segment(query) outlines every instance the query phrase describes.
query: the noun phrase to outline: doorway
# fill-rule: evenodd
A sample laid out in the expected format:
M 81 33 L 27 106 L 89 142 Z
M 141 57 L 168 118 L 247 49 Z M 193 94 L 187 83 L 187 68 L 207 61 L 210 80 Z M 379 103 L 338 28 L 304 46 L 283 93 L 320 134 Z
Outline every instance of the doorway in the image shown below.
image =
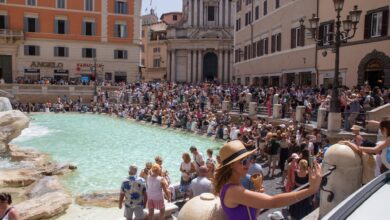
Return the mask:
M 369 85 L 373 88 L 377 86 L 379 87 L 383 87 L 384 79 L 384 69 L 383 65 L 381 61 L 377 59 L 373 59 L 375 60 L 371 60 L 366 66 L 364 76 L 364 81 Z
M 216 79 L 217 79 L 218 67 L 218 59 L 216 54 L 211 52 L 204 54 L 203 63 L 204 63 L 203 68 L 203 80 L 208 81 L 212 81 Z

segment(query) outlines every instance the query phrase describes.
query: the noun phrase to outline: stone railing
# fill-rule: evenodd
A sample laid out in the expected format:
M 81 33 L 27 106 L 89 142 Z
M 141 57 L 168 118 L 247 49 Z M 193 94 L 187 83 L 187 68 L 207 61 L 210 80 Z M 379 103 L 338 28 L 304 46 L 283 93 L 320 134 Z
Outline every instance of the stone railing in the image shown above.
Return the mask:
M 379 107 L 372 110 L 367 113 L 368 120 L 371 120 L 380 121 L 386 116 L 390 116 L 390 103 Z M 368 132 L 376 133 L 378 130 L 378 126 L 368 124 L 366 129 L 367 129 Z

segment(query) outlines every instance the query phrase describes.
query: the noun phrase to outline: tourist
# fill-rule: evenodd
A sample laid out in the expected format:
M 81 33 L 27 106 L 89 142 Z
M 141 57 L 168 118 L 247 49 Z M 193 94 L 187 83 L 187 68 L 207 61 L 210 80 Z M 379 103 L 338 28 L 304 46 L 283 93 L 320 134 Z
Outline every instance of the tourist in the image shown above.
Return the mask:
M 185 200 L 187 193 L 188 195 L 189 186 L 191 183 L 192 178 L 195 171 L 196 171 L 194 163 L 191 162 L 191 158 L 189 154 L 187 153 L 183 153 L 182 157 L 183 161 L 180 166 L 181 177 L 180 182 L 180 190 L 183 194 L 184 192 L 184 200 Z
M 190 151 L 193 155 L 193 159 L 195 163 L 196 170 L 198 171 L 201 166 L 205 165 L 205 162 L 203 156 L 200 152 L 198 152 L 197 148 L 195 146 L 191 146 L 190 149 Z
M 291 205 L 289 210 L 291 215 L 292 219 L 301 219 L 306 216 L 312 211 L 311 198 L 312 197 L 308 197 L 308 198 L 302 200 L 295 204 Z M 298 166 L 298 170 L 294 172 L 294 184 L 295 182 L 293 189 L 296 189 L 301 186 L 309 182 L 309 171 L 308 162 L 305 160 L 300 160 Z
M 269 149 L 268 151 L 269 157 L 268 162 L 269 166 L 269 170 L 267 174 L 268 177 L 271 173 L 271 178 L 273 178 L 275 174 L 276 165 L 279 158 L 278 157 L 278 152 L 280 147 L 280 143 L 277 139 L 278 134 L 273 132 L 272 137 L 268 144 Z
M 207 151 L 207 155 L 208 157 L 206 161 L 206 166 L 208 169 L 208 173 L 207 177 L 210 179 L 214 178 L 213 177 L 217 161 L 213 157 L 213 151 L 212 149 L 208 149 Z
M 0 214 L 1 220 L 19 220 L 19 216 L 16 210 L 12 205 L 11 207 L 12 202 L 12 198 L 10 194 L 6 193 L 0 193 Z
M 359 146 L 349 141 L 341 141 L 338 143 L 344 144 L 350 147 L 356 152 L 360 154 L 364 153 L 375 154 L 380 154 L 382 155 L 381 160 L 382 158 L 382 165 L 380 168 L 381 173 L 383 173 L 389 170 L 390 170 L 390 117 L 386 117 L 380 122 L 375 122 L 373 123 L 379 124 L 380 131 L 386 139 L 382 142 L 380 142 L 374 147 L 365 147 Z
M 148 176 L 151 174 L 152 162 L 148 162 L 145 164 L 145 168 L 141 171 L 140 176 L 142 178 L 146 181 Z
M 140 220 L 145 218 L 145 214 L 143 210 L 145 208 L 146 202 L 148 198 L 146 191 L 146 185 L 144 179 L 137 176 L 137 168 L 134 164 L 129 167 L 129 177 L 122 182 L 120 193 L 119 202 L 119 209 L 123 209 L 122 208 L 123 201 L 125 201 L 125 205 L 124 216 L 127 220 L 132 220 L 134 215 L 136 220 Z
M 260 186 L 260 189 L 257 189 L 252 180 L 251 182 L 251 178 L 259 178 L 257 177 L 263 178 L 263 170 L 261 165 L 256 163 L 250 162 L 250 163 L 247 174 L 243 178 L 242 177 L 240 181 L 243 187 L 248 190 L 257 191 L 264 191 L 264 187 Z M 253 156 L 252 154 L 249 158 L 249 161 L 251 161 L 251 157 Z
M 158 209 L 160 212 L 159 216 L 159 220 L 161 220 L 165 219 L 165 210 L 164 197 L 163 193 L 164 193 L 168 201 L 171 201 L 171 194 L 168 189 L 168 184 L 165 179 L 160 176 L 161 170 L 160 166 L 158 164 L 154 164 L 151 169 L 152 173 L 148 178 L 147 183 L 148 181 L 147 190 L 148 199 L 147 204 L 149 213 L 148 218 L 149 220 L 153 220 L 154 218 L 154 209 Z
M 156 156 L 155 159 L 155 163 L 159 165 L 160 167 L 160 171 L 161 171 L 159 175 L 162 176 L 167 182 L 169 186 L 171 182 L 170 180 L 169 173 L 166 169 L 163 168 L 162 163 L 163 165 L 163 160 L 161 156 Z
M 202 194 L 203 193 L 211 193 L 212 191 L 212 183 L 207 177 L 208 170 L 206 166 L 201 166 L 198 171 L 197 175 L 199 175 L 196 178 L 191 181 L 190 188 L 190 198 L 192 198 Z
M 290 156 L 290 157 L 288 161 L 289 162 L 287 168 L 287 179 L 285 187 L 286 192 L 290 192 L 294 189 L 295 183 L 295 173 L 298 169 L 298 162 L 299 158 L 298 154 L 294 153 Z
M 256 150 L 248 151 L 240 141 L 232 141 L 227 143 L 221 148 L 220 153 L 222 164 L 217 168 L 214 181 L 213 183 L 215 192 L 220 198 L 222 207 L 229 220 L 234 220 L 238 219 L 243 220 L 256 219 L 257 209 L 272 208 L 288 206 L 300 201 L 318 192 L 322 178 L 321 168 L 315 161 L 313 167 L 309 171 L 309 188 L 296 192 L 292 192 L 271 196 L 264 193 L 255 192 L 247 190 L 240 184 L 240 179 L 245 176 L 249 167 L 248 156 Z
M 287 175 L 287 164 L 286 162 L 289 156 L 289 144 L 287 140 L 287 133 L 279 133 L 278 139 L 280 144 L 279 159 L 279 164 L 278 164 L 282 174 L 282 178 L 280 182 L 278 183 L 281 185 L 283 185 L 286 177 Z

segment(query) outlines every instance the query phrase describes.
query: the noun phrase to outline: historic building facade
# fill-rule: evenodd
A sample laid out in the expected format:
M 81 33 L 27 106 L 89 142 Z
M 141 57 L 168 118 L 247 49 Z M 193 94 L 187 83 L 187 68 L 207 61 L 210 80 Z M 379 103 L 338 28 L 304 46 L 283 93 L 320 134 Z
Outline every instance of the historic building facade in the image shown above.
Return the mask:
M 309 0 L 236 0 L 235 23 L 235 38 L 234 47 L 235 53 L 234 76 L 237 83 L 245 84 L 282 86 L 289 85 L 293 83 L 301 85 L 312 85 L 316 84 L 316 75 L 315 64 L 316 46 L 314 40 L 306 38 L 307 32 L 304 27 L 304 23 L 311 17 L 312 13 L 316 13 L 317 1 Z
M 166 79 L 166 75 L 167 69 L 166 70 L 167 51 L 166 40 L 167 30 L 167 25 L 164 21 L 159 21 L 157 16 L 154 12 L 154 10 L 151 10 L 150 14 L 142 16 L 142 30 L 141 34 L 142 38 L 141 53 L 142 77 L 143 81 L 162 80 Z
M 233 13 L 235 10 L 235 6 L 233 2 L 229 0 L 183 0 L 183 12 L 182 19 L 174 24 L 169 24 L 167 30 L 167 47 L 168 53 L 167 70 L 167 80 L 179 82 L 198 82 L 215 80 L 226 83 L 232 81 L 233 73 L 233 68 L 232 64 L 233 58 L 233 25 L 234 27 Z
M 345 1 L 342 13 L 342 19 L 344 19 L 356 4 L 362 12 L 355 36 L 340 48 L 340 82 L 345 85 L 349 86 L 362 85 L 366 83 L 372 86 L 383 86 L 390 87 L 390 37 L 389 24 L 390 20 L 389 15 L 389 0 L 366 1 L 360 0 Z M 332 32 L 329 30 L 335 27 L 334 22 L 336 14 L 332 3 L 328 3 L 325 1 L 320 1 L 319 7 L 320 27 L 320 31 L 323 42 L 319 45 L 317 53 L 318 60 L 319 84 L 329 85 L 333 83 L 335 55 L 332 51 L 332 42 L 327 37 L 327 33 Z
M 49 1 L 35 0 L 0 0 L 0 75 L 8 84 L 20 79 L 35 82 L 41 79 L 48 79 L 58 81 L 88 82 L 92 80 L 104 80 L 112 82 L 135 81 L 139 76 L 140 54 L 140 41 L 141 25 L 140 20 L 141 0 L 53 0 Z

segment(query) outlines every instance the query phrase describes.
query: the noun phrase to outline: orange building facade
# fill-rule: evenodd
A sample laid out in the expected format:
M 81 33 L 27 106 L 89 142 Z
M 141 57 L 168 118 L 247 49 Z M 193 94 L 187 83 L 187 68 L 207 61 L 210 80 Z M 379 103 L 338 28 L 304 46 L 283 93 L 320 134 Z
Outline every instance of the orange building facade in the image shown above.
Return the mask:
M 135 81 L 139 75 L 141 31 L 140 15 L 141 7 L 141 0 L 0 0 L 0 77 L 9 83 L 21 80 L 31 82 L 36 82 L 43 79 L 49 79 L 55 82 L 88 82 L 93 80 L 112 82 L 128 82 Z

